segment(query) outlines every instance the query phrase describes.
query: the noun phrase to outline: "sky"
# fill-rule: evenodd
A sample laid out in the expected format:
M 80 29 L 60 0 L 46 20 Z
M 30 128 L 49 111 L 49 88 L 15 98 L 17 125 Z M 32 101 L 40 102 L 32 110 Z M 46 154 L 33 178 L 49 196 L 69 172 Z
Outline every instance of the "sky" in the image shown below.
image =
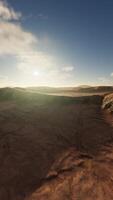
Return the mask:
M 0 87 L 4 87 L 9 86 L 13 87 L 17 86 L 21 87 L 32 86 L 52 86 L 56 87 L 63 86 L 94 85 L 113 85 L 113 0 L 28 0 L 0 0 Z

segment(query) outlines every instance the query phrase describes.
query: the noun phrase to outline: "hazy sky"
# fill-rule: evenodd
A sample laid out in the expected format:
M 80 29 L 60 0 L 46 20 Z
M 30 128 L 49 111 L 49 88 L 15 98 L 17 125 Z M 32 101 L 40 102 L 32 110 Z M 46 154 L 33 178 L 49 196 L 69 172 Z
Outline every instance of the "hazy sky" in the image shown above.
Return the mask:
M 74 86 L 83 84 L 92 85 L 113 85 L 113 0 L 8 0 L 6 1 L 0 0 L 0 87 L 7 86 L 34 86 L 38 85 L 59 86 Z

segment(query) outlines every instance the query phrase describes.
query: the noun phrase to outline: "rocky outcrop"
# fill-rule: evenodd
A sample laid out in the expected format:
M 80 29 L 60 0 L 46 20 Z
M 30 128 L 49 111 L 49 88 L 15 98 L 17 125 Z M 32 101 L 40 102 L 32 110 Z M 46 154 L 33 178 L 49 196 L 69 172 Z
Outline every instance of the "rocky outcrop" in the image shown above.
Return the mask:
M 52 167 L 46 178 L 42 187 L 34 192 L 30 197 L 25 200 L 82 200 L 112 200 L 113 198 L 113 146 L 108 146 L 104 148 L 103 148 L 101 152 L 98 156 L 93 156 L 88 154 L 84 154 L 77 151 L 76 149 L 72 148 L 62 154 L 56 161 Z
M 102 108 L 106 109 L 110 112 L 113 112 L 113 92 L 112 94 L 106 95 L 103 100 L 103 103 Z

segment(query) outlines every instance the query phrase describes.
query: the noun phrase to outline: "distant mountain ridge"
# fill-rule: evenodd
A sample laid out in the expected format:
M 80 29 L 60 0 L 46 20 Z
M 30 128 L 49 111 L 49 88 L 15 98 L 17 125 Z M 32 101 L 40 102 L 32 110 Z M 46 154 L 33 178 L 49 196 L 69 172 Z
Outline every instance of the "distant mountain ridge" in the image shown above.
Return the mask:
M 96 87 L 90 86 L 80 86 L 78 87 L 55 87 L 57 88 L 49 87 L 28 87 L 28 89 L 35 91 L 47 92 L 51 93 L 58 92 L 62 92 L 62 91 L 66 92 L 67 90 L 67 92 L 74 91 L 72 92 L 86 93 L 90 93 L 105 92 L 113 92 L 113 86 L 94 86 Z
M 47 98 L 55 98 L 55 96 L 74 97 L 88 96 L 99 95 L 104 95 L 113 93 L 113 87 L 111 86 L 107 86 L 89 87 L 84 87 L 78 86 L 80 87 L 63 87 L 59 88 L 47 87 L 30 87 L 24 88 L 16 87 L 12 88 L 8 87 L 4 88 L 0 88 L 0 100 L 4 100 L 21 99 L 36 99 L 41 97 L 42 99 L 43 95 L 47 95 L 48 94 L 52 96 Z
M 52 104 L 54 102 L 55 104 L 55 102 L 59 104 L 66 103 L 64 104 L 76 103 L 74 102 L 78 103 L 89 104 L 87 103 L 101 104 L 103 98 L 102 95 L 93 94 L 93 93 L 90 95 L 86 94 L 82 96 L 81 93 L 77 96 L 70 96 L 69 91 L 67 96 L 64 95 L 65 93 L 63 89 L 60 95 L 53 95 L 53 94 L 51 91 L 50 93 L 43 90 L 43 92 L 42 92 L 36 88 L 32 89 L 20 88 L 1 88 L 0 91 L 0 101 L 14 101 L 20 103 L 31 103 L 29 104 L 36 103 L 44 104 L 48 103 Z

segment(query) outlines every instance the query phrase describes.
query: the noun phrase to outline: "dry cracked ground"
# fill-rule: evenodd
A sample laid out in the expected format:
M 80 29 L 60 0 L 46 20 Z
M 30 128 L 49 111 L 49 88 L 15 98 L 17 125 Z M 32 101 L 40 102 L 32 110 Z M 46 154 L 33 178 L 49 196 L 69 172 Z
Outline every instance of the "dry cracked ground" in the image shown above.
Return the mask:
M 22 91 L 6 91 L 1 93 L 0 108 L 0 200 L 113 200 L 113 138 L 112 115 L 101 109 L 102 100 L 103 96 L 82 97 L 78 98 L 54 97 L 35 94 L 29 94 Z M 107 104 L 106 107 L 112 106 Z

